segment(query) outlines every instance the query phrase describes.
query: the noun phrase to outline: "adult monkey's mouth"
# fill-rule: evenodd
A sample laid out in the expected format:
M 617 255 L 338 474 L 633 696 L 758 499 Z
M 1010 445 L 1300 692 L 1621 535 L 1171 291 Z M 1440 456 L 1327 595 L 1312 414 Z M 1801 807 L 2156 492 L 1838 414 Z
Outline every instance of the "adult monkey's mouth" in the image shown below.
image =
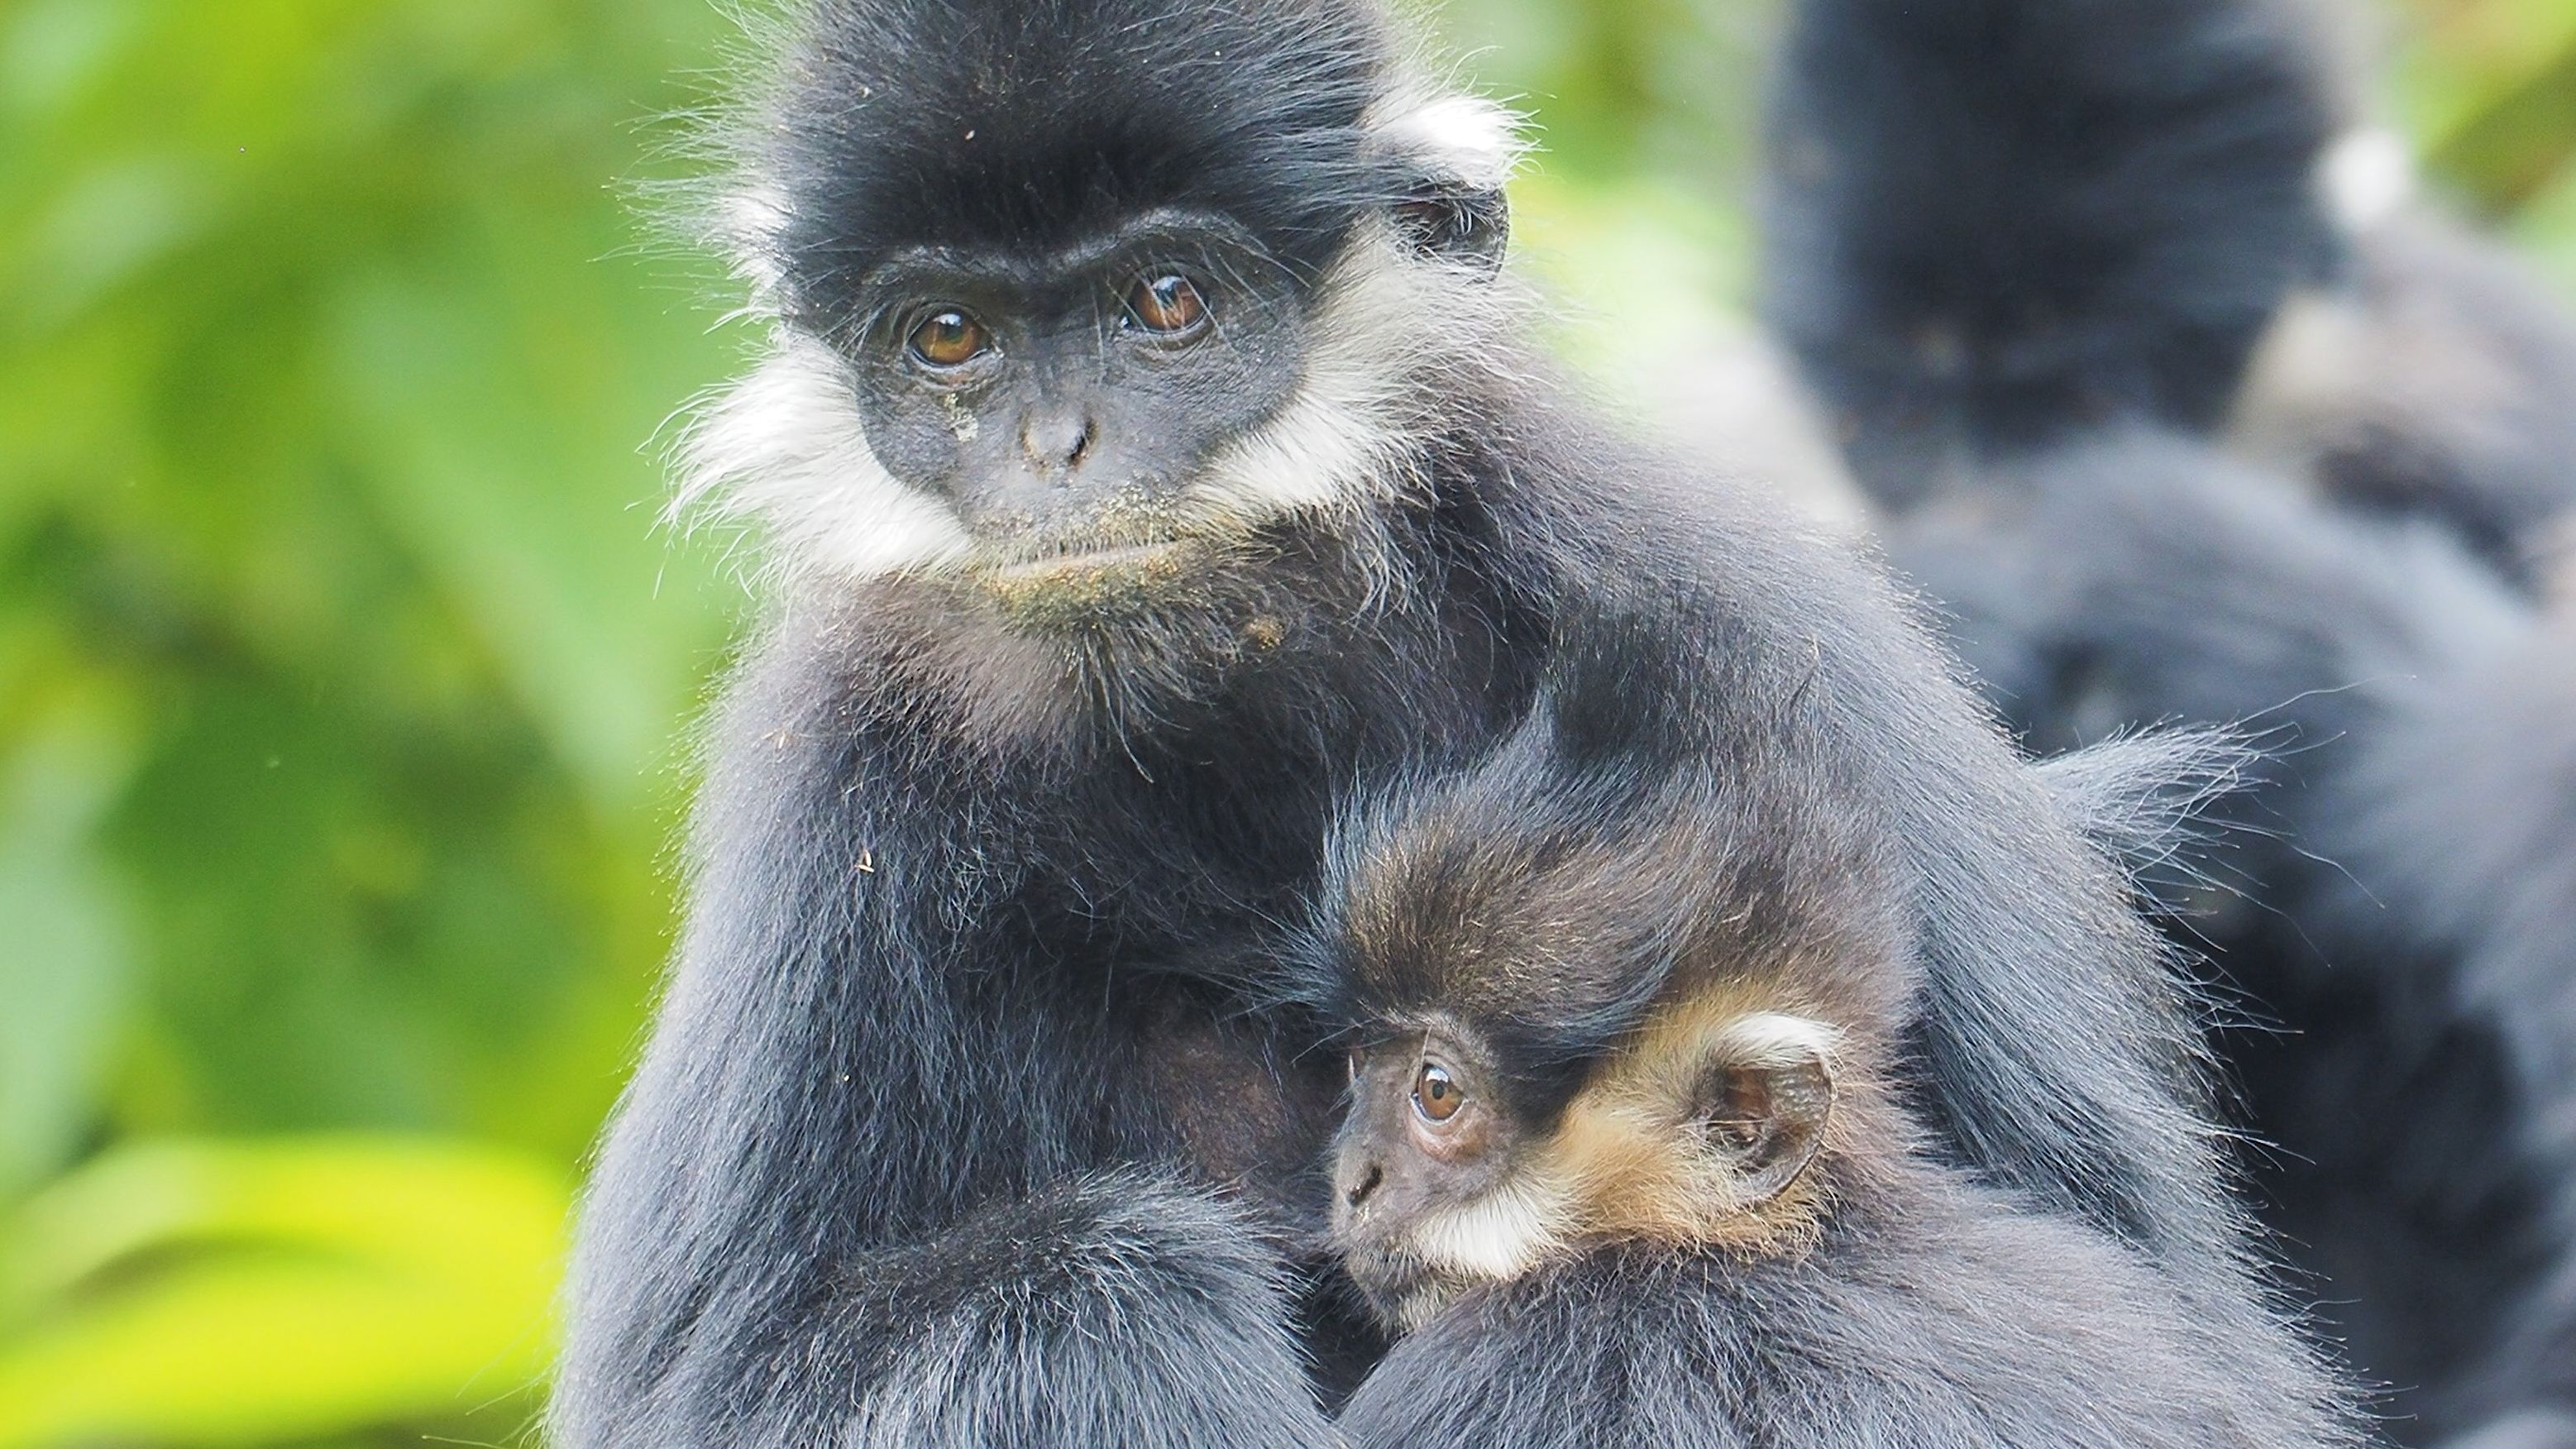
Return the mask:
M 1168 571 L 1177 576 L 1182 558 L 1193 550 L 1189 539 L 1174 538 L 1152 542 L 1115 544 L 1077 548 L 992 564 L 983 571 L 989 580 L 1006 585 L 1033 584 L 1048 579 L 1090 573 L 1140 573 L 1150 575 Z

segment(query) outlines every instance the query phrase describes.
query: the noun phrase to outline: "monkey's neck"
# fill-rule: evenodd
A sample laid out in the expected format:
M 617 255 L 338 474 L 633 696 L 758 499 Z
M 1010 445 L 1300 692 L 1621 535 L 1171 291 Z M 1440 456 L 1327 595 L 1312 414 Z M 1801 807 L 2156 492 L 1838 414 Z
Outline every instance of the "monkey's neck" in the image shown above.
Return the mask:
M 1435 716 L 1444 699 L 1509 693 L 1498 605 L 1459 559 L 1445 520 L 1426 509 L 1324 527 L 1306 524 L 1265 529 L 1197 556 L 1188 575 L 1136 590 L 1090 589 L 1042 601 L 996 593 L 973 578 L 887 578 L 795 606 L 852 638 L 860 685 L 979 752 L 1134 752 L 1226 728 L 1248 744 L 1280 743 L 1351 715 L 1345 702 L 1382 693 L 1391 681 L 1415 694 L 1414 707 Z

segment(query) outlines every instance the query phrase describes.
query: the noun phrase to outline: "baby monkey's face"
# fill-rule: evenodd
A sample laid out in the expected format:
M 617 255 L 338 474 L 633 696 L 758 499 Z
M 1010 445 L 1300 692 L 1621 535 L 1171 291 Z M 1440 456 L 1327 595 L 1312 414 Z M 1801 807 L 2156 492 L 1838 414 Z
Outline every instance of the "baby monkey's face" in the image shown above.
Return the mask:
M 1514 1279 L 1552 1259 L 1606 1242 L 1648 1242 L 1758 1256 L 1794 1250 L 1812 1234 L 1819 1199 L 1800 1182 L 1824 1146 L 1836 1101 L 1835 1028 L 1813 1019 L 1718 1002 L 1680 1002 L 1588 1066 L 1573 1099 L 1544 1114 L 1512 1094 L 1533 1082 L 1469 1029 L 1447 1021 L 1382 1028 L 1351 1052 L 1348 1112 L 1335 1141 L 1333 1239 L 1347 1270 L 1384 1322 L 1409 1333 L 1471 1288 Z
M 1350 1106 L 1335 1144 L 1333 1238 L 1350 1274 L 1381 1316 L 1406 1329 L 1416 1327 L 1456 1294 L 1481 1282 L 1511 1278 L 1534 1264 L 1556 1244 L 1558 1211 L 1525 1160 L 1525 1134 L 1507 1110 L 1491 1056 L 1462 1032 L 1424 1029 L 1377 1040 L 1350 1050 Z

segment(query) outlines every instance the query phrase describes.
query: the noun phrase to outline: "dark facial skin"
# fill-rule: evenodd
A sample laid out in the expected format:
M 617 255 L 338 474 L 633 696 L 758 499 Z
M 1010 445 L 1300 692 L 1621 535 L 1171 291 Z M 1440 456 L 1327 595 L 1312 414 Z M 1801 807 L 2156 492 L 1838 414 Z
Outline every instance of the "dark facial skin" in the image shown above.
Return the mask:
M 1455 1036 L 1434 1031 L 1407 1034 L 1353 1049 L 1348 1110 L 1335 1140 L 1333 1239 L 1354 1281 L 1380 1311 L 1392 1315 L 1402 1302 L 1429 1285 L 1436 1272 L 1411 1252 L 1411 1237 L 1427 1218 L 1470 1202 L 1517 1171 L 1523 1134 L 1495 1091 L 1486 1054 Z
M 919 253 L 878 268 L 863 291 L 865 315 L 850 322 L 843 345 L 859 367 L 862 413 L 871 450 L 899 481 L 950 502 L 994 560 L 1015 563 L 1167 543 L 1183 528 L 1181 501 L 1216 451 L 1266 421 L 1296 388 L 1304 349 L 1303 301 L 1291 277 L 1220 217 L 1157 211 L 1088 243 L 1044 256 Z

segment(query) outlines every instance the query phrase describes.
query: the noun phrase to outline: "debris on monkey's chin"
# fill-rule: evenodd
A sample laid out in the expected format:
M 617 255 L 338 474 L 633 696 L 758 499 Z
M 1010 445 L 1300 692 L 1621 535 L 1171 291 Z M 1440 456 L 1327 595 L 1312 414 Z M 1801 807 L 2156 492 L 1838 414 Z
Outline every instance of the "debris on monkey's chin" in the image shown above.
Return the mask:
M 1276 649 L 1284 643 L 1287 635 L 1287 623 L 1277 616 L 1265 614 L 1253 617 L 1245 626 L 1245 639 L 1256 649 L 1265 652 Z
M 1171 602 L 1196 576 L 1192 561 L 1204 562 L 1203 551 L 1187 541 L 1177 540 L 1062 554 L 990 568 L 978 578 L 983 592 L 1015 623 L 1037 627 L 1081 625 Z

